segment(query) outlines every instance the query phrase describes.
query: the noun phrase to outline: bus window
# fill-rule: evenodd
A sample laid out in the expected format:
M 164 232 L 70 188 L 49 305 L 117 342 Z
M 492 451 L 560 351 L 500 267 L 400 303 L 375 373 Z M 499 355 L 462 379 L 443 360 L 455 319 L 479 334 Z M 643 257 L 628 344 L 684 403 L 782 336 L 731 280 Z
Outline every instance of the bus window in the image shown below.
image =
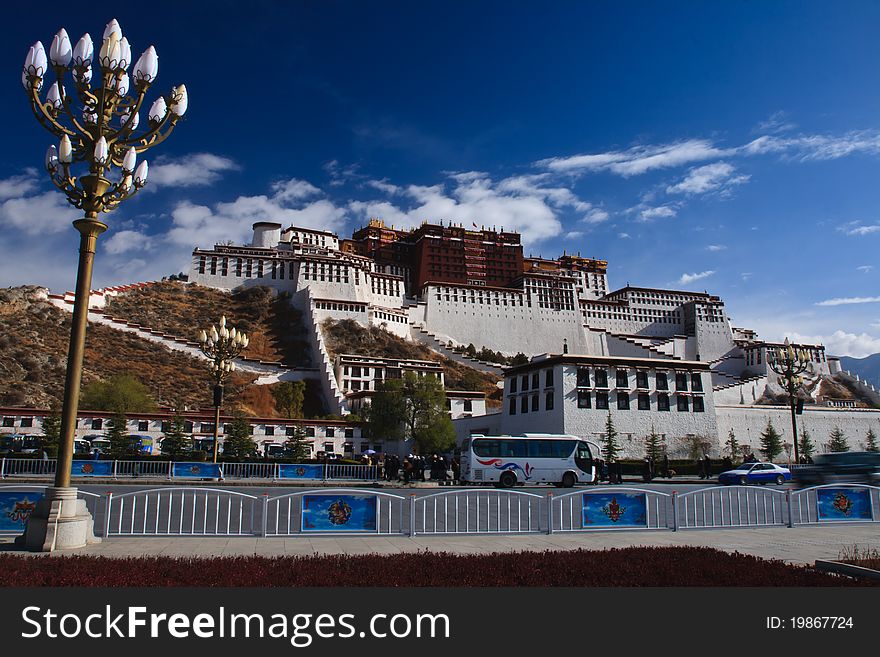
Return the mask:
M 554 456 L 553 441 L 547 440 L 528 440 L 528 456 L 532 458 L 551 458 Z
M 556 440 L 552 442 L 554 450 L 554 456 L 558 458 L 567 458 L 571 456 L 575 446 L 575 441 L 571 440 Z
M 578 445 L 577 458 L 584 459 L 591 459 L 592 457 L 590 449 L 587 443 L 579 442 Z
M 527 457 L 528 453 L 526 441 L 518 440 L 501 440 L 500 443 L 500 456 L 505 457 Z
M 473 451 L 475 455 L 484 457 L 491 456 L 496 456 L 499 448 L 499 441 L 495 440 L 488 440 L 481 439 L 473 441 Z

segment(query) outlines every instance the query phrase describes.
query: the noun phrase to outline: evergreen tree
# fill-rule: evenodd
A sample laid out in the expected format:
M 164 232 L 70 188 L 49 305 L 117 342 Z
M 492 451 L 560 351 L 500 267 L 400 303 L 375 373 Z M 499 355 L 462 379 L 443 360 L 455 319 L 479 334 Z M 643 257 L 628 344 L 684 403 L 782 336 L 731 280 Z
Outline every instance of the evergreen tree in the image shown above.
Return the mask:
M 124 413 L 118 412 L 110 418 L 107 436 L 110 444 L 109 449 L 110 455 L 112 459 L 123 460 L 138 455 L 139 450 L 133 447 L 127 431 L 127 419 Z
M 177 409 L 169 422 L 168 430 L 165 433 L 161 446 L 161 453 L 168 456 L 173 460 L 178 460 L 190 451 L 190 441 L 184 431 L 185 423 L 183 416 Z
M 248 458 L 254 455 L 257 449 L 256 444 L 252 438 L 251 426 L 247 417 L 240 412 L 236 412 L 228 434 L 226 434 L 223 446 L 223 455 L 226 460 L 231 460 Z
M 311 455 L 311 448 L 306 439 L 306 432 L 302 427 L 296 426 L 293 430 L 292 434 L 288 436 L 284 443 L 284 456 L 293 459 L 298 462 L 308 459 Z
M 615 460 L 620 450 L 616 440 L 618 433 L 614 425 L 610 410 L 609 409 L 606 422 L 605 432 L 602 438 L 602 450 L 603 458 L 609 462 Z
M 733 429 L 731 428 L 729 431 L 727 440 L 725 443 L 726 448 L 730 454 L 732 459 L 738 458 L 740 449 L 740 445 L 737 440 Z
M 155 410 L 156 404 L 150 389 L 130 374 L 121 374 L 113 376 L 106 380 L 94 382 L 83 388 L 80 405 L 83 409 L 111 411 L 115 413 L 151 412 Z
M 298 418 L 302 418 L 305 389 L 305 383 L 302 381 L 286 381 L 279 384 L 273 388 L 272 393 L 277 411 L 284 414 L 288 419 Z
M 654 426 L 652 425 L 650 434 L 645 438 L 646 456 L 651 462 L 655 464 L 659 463 L 663 455 L 663 451 L 661 441 L 661 436 L 656 431 Z
M 455 443 L 455 433 L 446 406 L 445 390 L 439 378 L 431 375 L 419 376 L 412 372 L 404 374 L 402 391 L 406 401 L 406 417 L 405 422 L 407 437 L 413 440 L 415 451 L 421 454 L 451 450 Z
M 50 407 L 50 411 L 44 418 L 42 426 L 43 435 L 42 444 L 43 448 L 49 457 L 56 457 L 58 452 L 60 439 L 61 418 L 57 403 L 54 399 Z
M 830 435 L 830 439 L 828 446 L 829 451 L 834 452 L 846 452 L 851 450 L 844 432 L 840 428 L 836 426 Z
M 781 438 L 781 436 L 773 426 L 771 420 L 768 420 L 767 428 L 761 434 L 760 442 L 761 446 L 760 450 L 767 460 L 771 461 L 782 452 L 783 448 Z
M 877 438 L 873 430 L 873 428 L 869 428 L 866 437 L 866 444 L 865 442 L 866 451 L 873 452 L 880 451 L 880 447 L 878 449 Z
M 812 441 L 809 432 L 804 428 L 801 433 L 798 446 L 799 450 L 799 456 L 803 458 L 811 458 L 815 452 L 815 445 Z

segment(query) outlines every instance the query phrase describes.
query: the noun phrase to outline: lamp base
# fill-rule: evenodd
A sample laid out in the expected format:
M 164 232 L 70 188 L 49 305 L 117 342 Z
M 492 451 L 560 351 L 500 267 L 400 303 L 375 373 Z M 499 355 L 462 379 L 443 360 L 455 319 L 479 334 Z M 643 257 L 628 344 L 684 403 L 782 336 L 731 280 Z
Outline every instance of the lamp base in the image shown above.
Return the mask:
M 47 488 L 43 499 L 38 502 L 27 523 L 25 533 L 15 539 L 16 546 L 33 551 L 49 552 L 81 548 L 91 544 L 99 543 L 101 539 L 94 535 L 94 521 L 86 505 L 86 501 L 77 498 L 77 489 L 72 487 L 62 488 L 51 487 Z

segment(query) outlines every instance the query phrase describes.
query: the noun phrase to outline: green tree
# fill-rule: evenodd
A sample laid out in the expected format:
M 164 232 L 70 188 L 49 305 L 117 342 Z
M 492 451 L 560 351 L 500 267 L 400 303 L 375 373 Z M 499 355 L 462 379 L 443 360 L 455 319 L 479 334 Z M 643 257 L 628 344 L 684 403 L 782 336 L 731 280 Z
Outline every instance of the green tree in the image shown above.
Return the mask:
M 302 427 L 296 426 L 291 434 L 287 438 L 284 443 L 284 456 L 299 461 L 303 461 L 311 457 L 311 448 L 306 439 L 306 432 Z
M 772 420 L 768 420 L 767 428 L 761 434 L 760 442 L 761 446 L 760 450 L 767 460 L 771 461 L 782 452 L 783 448 L 782 443 L 781 436 L 772 424 Z
M 610 409 L 606 420 L 605 431 L 602 438 L 602 453 L 605 460 L 610 462 L 616 459 L 620 451 L 617 440 L 618 433 L 613 422 Z
M 812 441 L 809 433 L 805 427 L 801 432 L 798 446 L 799 452 L 799 456 L 805 458 L 811 458 L 815 451 L 815 445 Z
M 452 448 L 455 442 L 455 433 L 447 411 L 445 390 L 438 377 L 431 375 L 418 376 L 413 372 L 406 372 L 403 378 L 403 395 L 406 400 L 406 410 L 405 425 L 407 437 L 413 440 L 414 448 L 417 453 L 425 454 L 438 451 L 446 451 Z
M 173 460 L 177 460 L 189 452 L 191 444 L 184 430 L 185 422 L 183 417 L 179 410 L 176 410 L 169 423 L 168 429 L 165 433 L 161 448 L 161 452 L 169 457 Z
M 510 366 L 517 366 L 526 364 L 530 361 L 527 356 L 521 352 L 518 352 L 515 356 L 510 359 Z
M 663 451 L 661 437 L 656 431 L 652 423 L 651 431 L 645 439 L 646 457 L 655 464 L 659 463 L 663 455 Z
M 372 398 L 371 404 L 364 407 L 361 412 L 364 423 L 365 437 L 372 440 L 397 441 L 405 439 L 405 422 L 407 415 L 407 402 L 403 392 L 403 381 L 399 379 L 387 379 L 377 385 L 376 391 Z
M 127 414 L 137 412 L 142 413 L 153 412 L 156 408 L 156 403 L 149 389 L 131 374 L 122 374 L 113 376 L 108 379 L 91 383 L 83 388 L 80 405 L 83 409 L 94 410 L 101 410 Z
M 725 443 L 726 448 L 730 454 L 732 459 L 738 458 L 740 449 L 740 445 L 737 440 L 735 434 L 734 430 L 731 428 L 729 431 L 727 440 Z
M 44 417 L 42 425 L 43 436 L 42 445 L 49 457 L 56 457 L 58 452 L 60 440 L 60 436 L 61 418 L 57 402 L 53 400 L 48 414 Z
M 230 431 L 225 435 L 225 439 L 223 445 L 223 455 L 226 460 L 242 459 L 251 457 L 256 453 L 257 449 L 256 443 L 252 438 L 251 426 L 248 418 L 242 413 L 238 411 L 234 413 L 233 420 L 230 427 Z
M 829 451 L 834 452 L 847 452 L 851 450 L 844 432 L 840 428 L 836 426 L 830 435 L 830 439 L 828 446 Z
M 285 381 L 274 387 L 272 391 L 275 402 L 276 410 L 290 419 L 303 417 L 303 407 L 305 392 L 305 383 L 302 381 Z
M 869 428 L 866 435 L 866 451 L 875 452 L 880 451 L 880 447 L 878 449 L 877 438 L 873 430 L 873 428 Z
M 471 358 L 476 358 L 477 354 L 477 351 L 472 342 L 471 344 L 469 344 L 465 350 L 465 354 Z
M 111 458 L 115 459 L 122 460 L 134 457 L 139 454 L 139 450 L 133 446 L 127 430 L 127 418 L 123 412 L 117 412 L 110 418 L 107 436 L 110 444 L 109 451 Z

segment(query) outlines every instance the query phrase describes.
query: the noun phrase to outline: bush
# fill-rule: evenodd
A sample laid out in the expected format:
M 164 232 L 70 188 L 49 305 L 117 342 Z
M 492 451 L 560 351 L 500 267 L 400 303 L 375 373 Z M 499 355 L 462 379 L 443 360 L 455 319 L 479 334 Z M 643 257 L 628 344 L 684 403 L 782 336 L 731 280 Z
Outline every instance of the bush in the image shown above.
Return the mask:
M 388 587 L 470 586 L 475 587 L 517 586 L 617 587 L 626 586 L 879 586 L 877 581 L 848 579 L 817 572 L 810 568 L 702 547 L 637 547 L 599 551 L 557 551 L 458 555 L 426 552 L 385 555 L 341 555 L 297 557 L 230 557 L 170 559 L 166 556 L 119 559 L 76 555 L 45 559 L 0 553 L 0 587 L 32 586 L 132 587 L 207 586 L 242 587 L 375 586 L 377 581 Z

